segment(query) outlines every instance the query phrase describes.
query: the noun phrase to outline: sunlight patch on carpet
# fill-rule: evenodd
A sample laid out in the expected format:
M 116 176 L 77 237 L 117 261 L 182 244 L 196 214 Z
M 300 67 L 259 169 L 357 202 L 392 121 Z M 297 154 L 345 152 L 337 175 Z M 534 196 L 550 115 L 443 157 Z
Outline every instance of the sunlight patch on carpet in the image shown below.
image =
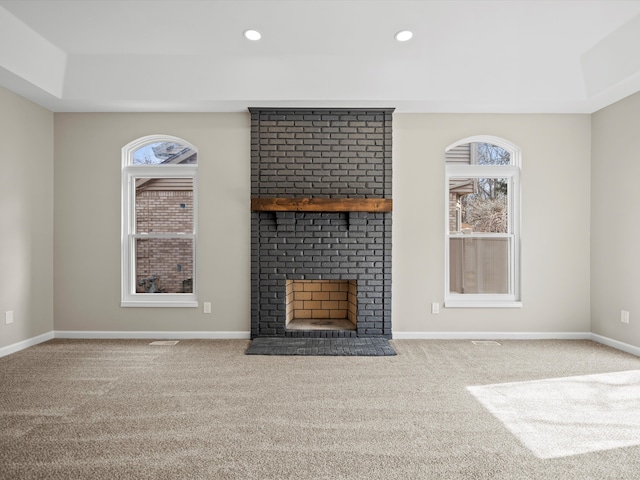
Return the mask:
M 529 449 L 539 458 L 554 458 L 625 447 L 640 445 L 640 370 L 521 382 L 467 387 L 470 393 L 488 410 L 496 417 Z

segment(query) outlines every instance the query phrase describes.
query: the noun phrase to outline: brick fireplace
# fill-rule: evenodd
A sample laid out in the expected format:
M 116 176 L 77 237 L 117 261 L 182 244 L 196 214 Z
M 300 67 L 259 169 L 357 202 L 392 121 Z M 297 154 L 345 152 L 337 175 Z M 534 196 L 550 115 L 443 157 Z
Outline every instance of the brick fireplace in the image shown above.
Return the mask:
M 266 337 L 376 337 L 391 338 L 391 204 L 392 166 L 391 159 L 392 109 L 299 109 L 251 108 L 251 192 L 252 196 L 251 251 L 251 338 Z

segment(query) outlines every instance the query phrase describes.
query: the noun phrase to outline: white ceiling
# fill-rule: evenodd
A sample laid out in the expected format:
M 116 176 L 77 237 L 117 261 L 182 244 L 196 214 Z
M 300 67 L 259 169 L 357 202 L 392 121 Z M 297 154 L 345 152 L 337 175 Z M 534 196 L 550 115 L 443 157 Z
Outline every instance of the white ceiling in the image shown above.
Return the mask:
M 567 1 L 525 0 L 423 0 L 403 1 L 329 0 L 0 0 L 0 84 L 54 111 L 244 111 L 250 106 L 356 107 L 394 107 L 401 112 L 560 112 L 590 113 L 640 90 L 640 0 Z M 414 31 L 414 38 L 405 44 L 394 41 L 394 34 L 402 28 Z M 257 28 L 264 36 L 260 42 L 250 42 L 241 35 L 246 28 Z

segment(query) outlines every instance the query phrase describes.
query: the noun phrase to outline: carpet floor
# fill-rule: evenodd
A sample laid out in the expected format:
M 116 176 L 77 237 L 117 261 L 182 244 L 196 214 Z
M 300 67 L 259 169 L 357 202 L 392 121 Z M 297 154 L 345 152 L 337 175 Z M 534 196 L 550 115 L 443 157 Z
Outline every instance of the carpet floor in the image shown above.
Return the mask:
M 541 456 L 508 422 L 519 416 L 513 408 L 504 419 L 498 415 L 506 404 L 500 397 L 522 394 L 521 383 L 640 370 L 640 358 L 588 341 L 500 341 L 500 345 L 459 341 L 391 340 L 397 356 L 275 356 L 245 355 L 249 340 L 182 340 L 174 345 L 151 345 L 145 340 L 62 340 L 58 338 L 0 359 L 0 479 L 15 479 L 393 479 L 571 479 L 640 479 L 640 441 L 606 445 L 588 452 Z M 589 419 L 565 418 L 564 435 L 572 437 L 571 423 L 593 422 L 593 417 L 609 411 L 605 395 L 597 402 L 590 402 Z M 629 398 L 625 408 L 640 411 L 640 399 Z M 536 383 L 536 394 L 544 397 L 545 385 Z M 625 386 L 638 381 L 635 375 L 626 375 Z

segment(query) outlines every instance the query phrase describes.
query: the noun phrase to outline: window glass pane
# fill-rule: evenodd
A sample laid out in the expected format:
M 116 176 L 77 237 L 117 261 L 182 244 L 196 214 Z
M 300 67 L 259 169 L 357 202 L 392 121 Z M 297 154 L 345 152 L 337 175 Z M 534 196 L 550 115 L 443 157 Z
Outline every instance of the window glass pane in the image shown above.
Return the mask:
M 136 256 L 136 293 L 193 293 L 193 239 L 167 239 L 151 238 L 149 239 L 136 239 L 135 244 Z
M 476 163 L 479 165 L 510 165 L 510 153 L 498 146 L 487 143 L 476 143 L 474 144 L 476 151 Z
M 482 143 L 474 142 L 472 143 L 462 144 L 450 149 L 445 152 L 445 160 L 448 165 L 511 165 L 510 153 L 502 148 L 498 146 L 488 143 Z
M 509 294 L 509 262 L 512 238 L 473 238 L 461 236 L 449 238 L 450 292 L 464 294 Z
M 144 146 L 134 152 L 132 158 L 132 164 L 137 165 L 186 164 L 197 164 L 197 153 L 189 147 L 175 142 L 159 142 Z
M 508 233 L 509 223 L 508 198 L 509 178 L 450 178 L 449 183 L 450 212 L 449 227 L 450 233 Z
M 193 211 L 193 178 L 135 178 L 136 190 L 136 203 L 135 207 L 136 221 L 136 233 L 193 233 L 194 220 Z

